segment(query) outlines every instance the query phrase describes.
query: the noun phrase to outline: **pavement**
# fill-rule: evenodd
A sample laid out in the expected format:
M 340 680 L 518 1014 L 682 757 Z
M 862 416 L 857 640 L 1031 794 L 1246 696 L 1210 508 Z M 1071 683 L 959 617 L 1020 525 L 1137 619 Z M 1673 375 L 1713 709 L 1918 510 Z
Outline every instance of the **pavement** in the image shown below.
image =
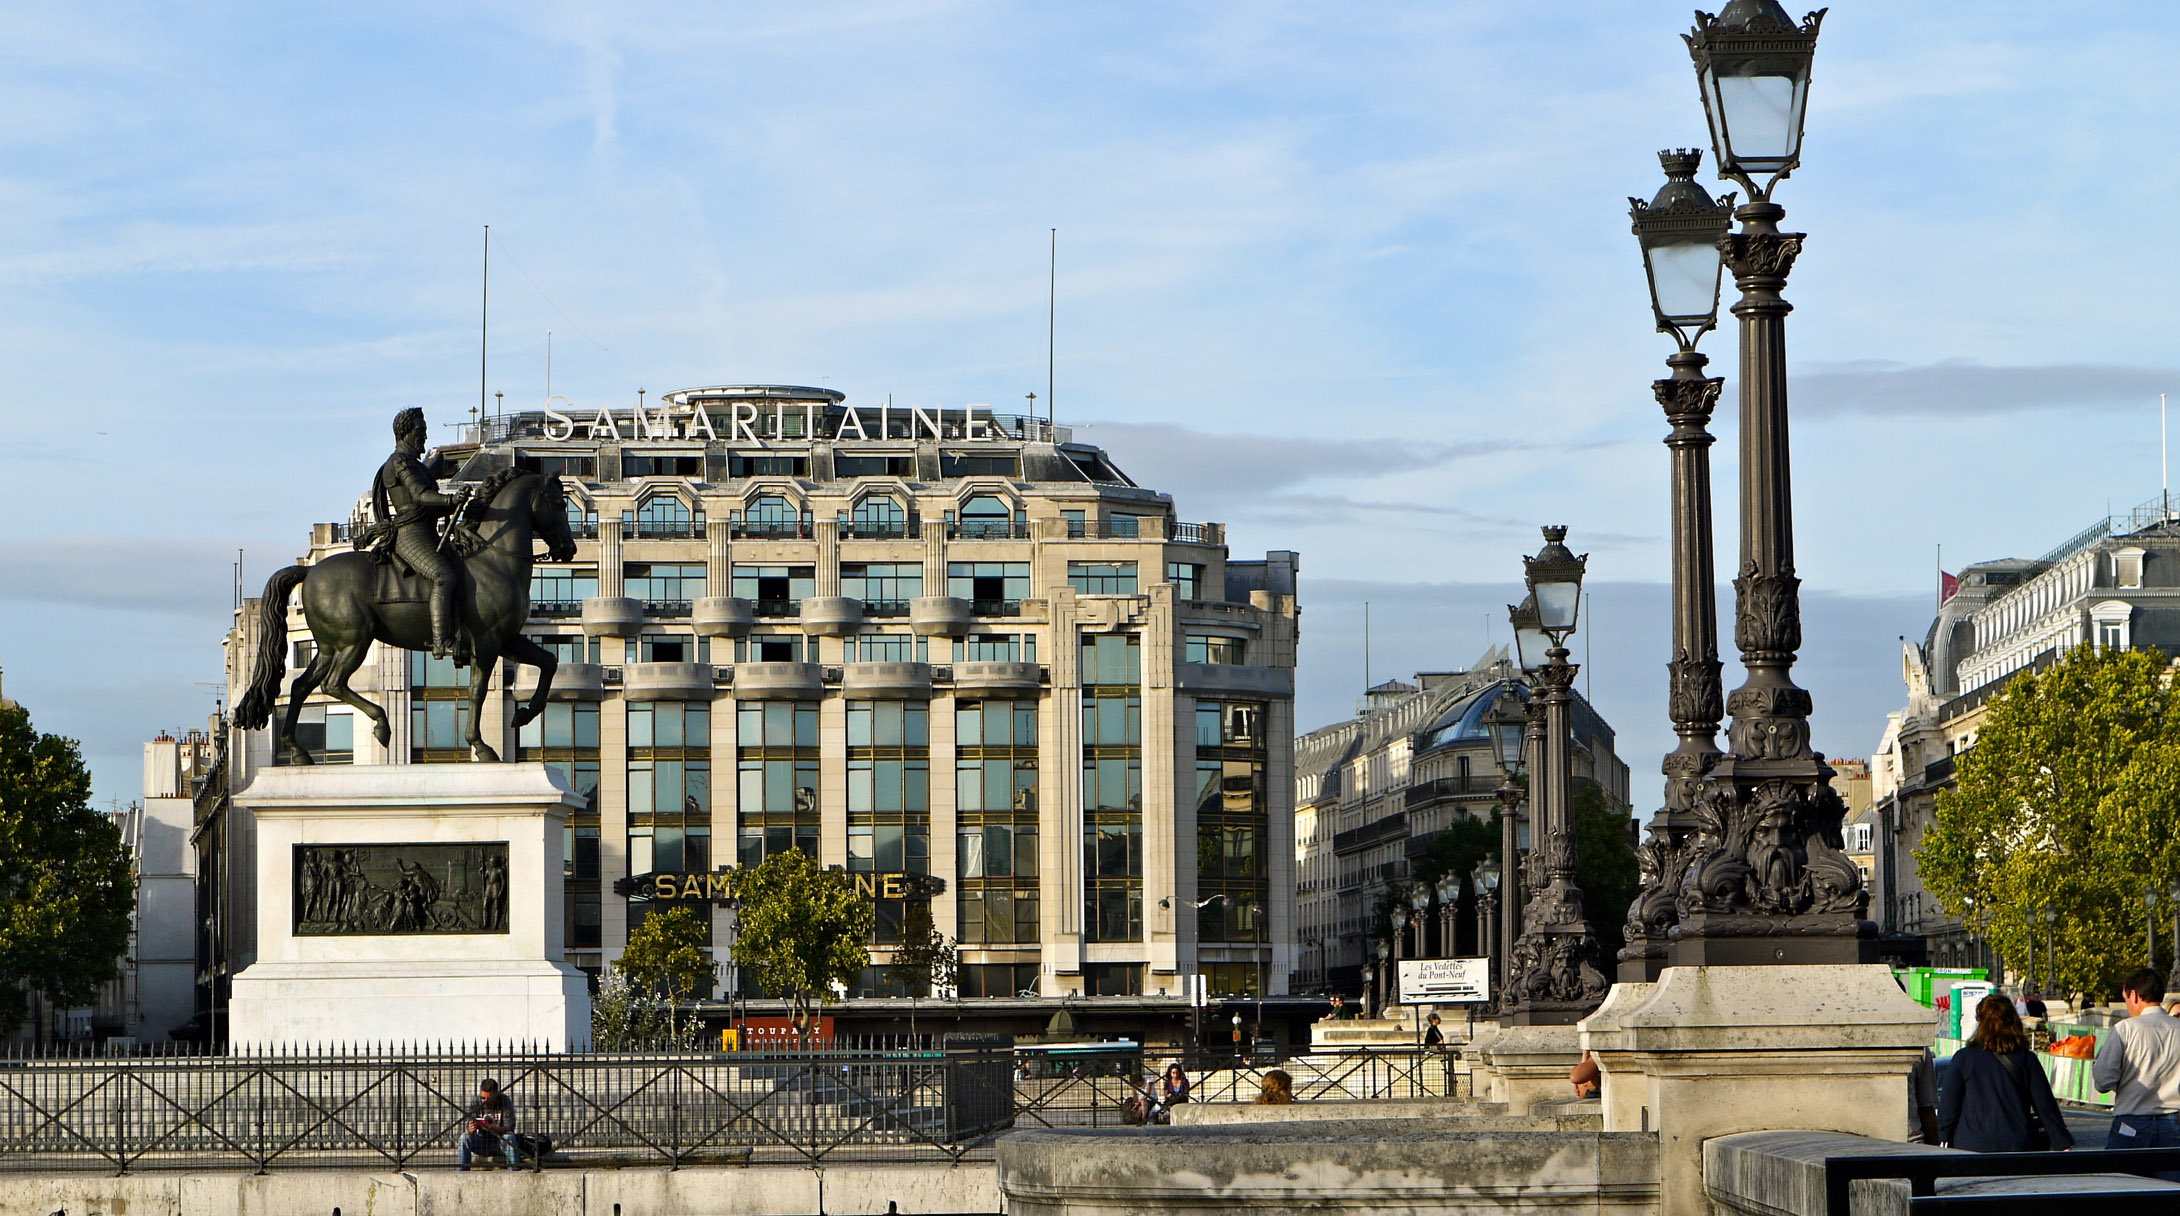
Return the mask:
M 2111 1123 L 2111 1115 L 2103 1108 L 2080 1107 L 2061 1103 L 2061 1108 L 2067 1127 L 2074 1137 L 2076 1149 L 2105 1149 Z

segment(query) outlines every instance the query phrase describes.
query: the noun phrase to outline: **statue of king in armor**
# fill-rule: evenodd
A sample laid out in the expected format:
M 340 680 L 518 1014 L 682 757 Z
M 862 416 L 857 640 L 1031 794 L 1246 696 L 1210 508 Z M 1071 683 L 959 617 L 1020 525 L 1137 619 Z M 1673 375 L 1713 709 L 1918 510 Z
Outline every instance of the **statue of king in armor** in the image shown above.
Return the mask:
M 467 496 L 446 494 L 421 459 L 429 435 L 423 410 L 411 407 L 397 414 L 393 427 L 397 446 L 373 479 L 372 498 L 381 538 L 390 532 L 392 556 L 431 584 L 429 603 L 433 656 L 467 662 L 457 611 L 457 595 L 460 566 L 442 542 L 440 521 L 458 513 Z

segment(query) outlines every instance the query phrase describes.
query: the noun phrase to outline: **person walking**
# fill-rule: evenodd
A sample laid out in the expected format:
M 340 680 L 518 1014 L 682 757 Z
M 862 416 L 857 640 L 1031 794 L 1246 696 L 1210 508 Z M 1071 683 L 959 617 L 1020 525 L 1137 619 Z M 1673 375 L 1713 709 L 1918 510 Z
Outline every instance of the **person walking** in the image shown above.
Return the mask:
M 2112 1026 L 2100 1041 L 2091 1073 L 2097 1091 L 2114 1093 L 2113 1118 L 2106 1148 L 2149 1148 L 2180 1147 L 2180 1021 L 2160 1006 L 2166 989 L 2163 975 L 2153 969 L 2142 967 L 2122 982 L 2122 997 L 2130 1017 Z M 2168 1180 L 2180 1180 L 2180 1174 L 2160 1174 Z
M 1979 1152 L 2063 1151 L 2073 1147 L 2073 1139 L 2043 1071 L 2028 1048 L 2027 1035 L 2011 999 L 1997 993 L 1984 998 L 1975 1009 L 1975 1034 L 1952 1058 L 1940 1094 L 1938 1111 L 1939 1139 L 1952 1147 Z

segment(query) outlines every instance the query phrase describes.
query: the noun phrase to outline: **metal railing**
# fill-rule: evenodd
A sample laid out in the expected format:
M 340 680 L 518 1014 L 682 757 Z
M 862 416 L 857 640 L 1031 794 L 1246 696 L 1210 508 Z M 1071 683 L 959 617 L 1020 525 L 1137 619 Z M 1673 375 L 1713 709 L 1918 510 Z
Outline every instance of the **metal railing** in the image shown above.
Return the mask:
M 1021 613 L 1021 602 L 1017 600 L 975 600 L 972 604 L 972 614 L 978 616 L 1015 616 Z
M 1028 523 L 1009 520 L 983 519 L 956 520 L 951 530 L 951 539 L 1027 539 L 1029 535 Z
M 1419 1099 L 1456 1096 L 1451 1056 L 1417 1050 L 1359 1050 L 1261 1063 L 1246 1061 L 1229 1052 L 1196 1052 L 1177 1057 L 1192 1082 L 1189 1101 L 1201 1104 L 1253 1104 L 1262 1092 L 1266 1074 L 1275 1067 L 1290 1074 L 1295 1101 Z M 1017 1079 L 1015 1127 L 1115 1127 L 1130 1122 L 1129 1103 L 1137 1094 L 1127 1077 L 1108 1074 Z M 1167 1061 L 1147 1052 L 1143 1076 L 1155 1087 Z
M 1172 540 L 1179 543 L 1219 545 L 1223 543 L 1223 525 L 1211 523 L 1174 522 L 1172 526 Z
M 647 521 L 639 519 L 628 521 L 625 526 L 625 534 L 628 539 L 700 539 L 705 533 L 705 521 L 699 517 L 689 521 Z
M 1015 1122 L 1013 1052 L 998 1044 L 933 1050 L 661 1055 L 564 1055 L 514 1049 L 0 1061 L 0 1174 L 174 1170 L 368 1169 L 452 1166 L 482 1078 L 495 1077 L 514 1104 L 513 1127 L 533 1168 L 874 1161 L 959 1161 Z
M 813 534 L 813 527 L 809 521 L 760 521 L 738 520 L 731 525 L 731 536 L 736 539 L 779 540 L 810 539 Z
M 531 605 L 531 613 L 533 617 L 555 618 L 580 616 L 582 600 L 534 600 Z
M 863 612 L 866 618 L 895 618 L 909 615 L 909 605 L 907 600 L 864 600 L 863 605 Z
M 755 615 L 759 617 L 786 617 L 799 615 L 801 607 L 801 600 L 758 600 L 755 605 Z
M 643 602 L 643 609 L 646 615 L 652 616 L 675 617 L 688 616 L 692 609 L 692 601 L 685 599 L 652 599 L 646 598 Z
M 884 522 L 873 521 L 849 522 L 842 525 L 840 535 L 845 539 L 905 539 L 917 533 L 918 529 L 915 520 Z

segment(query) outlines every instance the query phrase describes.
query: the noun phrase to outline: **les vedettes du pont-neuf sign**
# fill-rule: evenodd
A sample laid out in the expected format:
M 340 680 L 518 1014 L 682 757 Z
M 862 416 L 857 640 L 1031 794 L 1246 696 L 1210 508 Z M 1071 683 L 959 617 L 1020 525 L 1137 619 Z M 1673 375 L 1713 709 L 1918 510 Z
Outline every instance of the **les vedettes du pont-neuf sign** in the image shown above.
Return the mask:
M 557 395 L 545 405 L 542 438 L 553 442 L 677 441 L 743 443 L 758 446 L 826 440 L 837 442 L 900 440 L 988 441 L 1012 437 L 994 425 L 993 409 L 986 403 L 956 407 L 882 404 L 868 407 L 810 401 L 746 401 L 699 403 L 666 401 L 656 407 L 582 410 L 566 397 Z

